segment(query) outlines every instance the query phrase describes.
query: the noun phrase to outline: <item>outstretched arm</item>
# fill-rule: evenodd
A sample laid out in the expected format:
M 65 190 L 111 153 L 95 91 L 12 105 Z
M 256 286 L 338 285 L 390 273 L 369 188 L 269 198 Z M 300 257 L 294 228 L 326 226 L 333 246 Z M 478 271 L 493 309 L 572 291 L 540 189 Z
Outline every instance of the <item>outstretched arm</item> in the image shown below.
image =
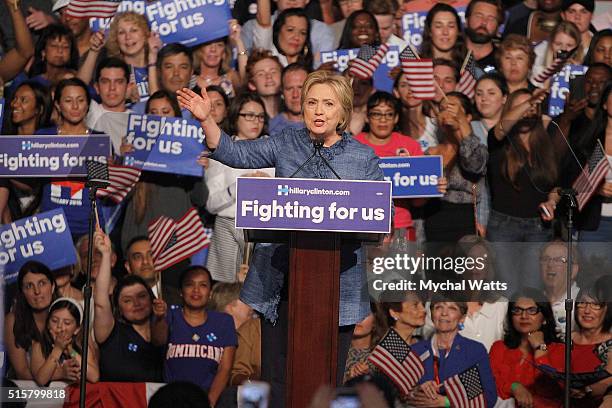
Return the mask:
M 102 253 L 102 258 L 99 273 L 96 282 L 94 293 L 95 316 L 94 323 L 94 332 L 96 340 L 100 344 L 105 342 L 113 330 L 115 323 L 108 294 L 111 283 L 111 246 L 109 237 L 101 231 L 98 226 L 98 230 L 94 234 L 94 248 L 98 250 Z

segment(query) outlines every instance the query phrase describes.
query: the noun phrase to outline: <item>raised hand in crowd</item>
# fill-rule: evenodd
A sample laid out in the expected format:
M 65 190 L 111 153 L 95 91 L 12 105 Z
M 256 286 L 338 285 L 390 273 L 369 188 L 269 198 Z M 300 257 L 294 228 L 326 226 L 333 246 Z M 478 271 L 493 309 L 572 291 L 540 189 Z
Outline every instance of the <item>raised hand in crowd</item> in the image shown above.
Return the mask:
M 50 15 L 40 10 L 38 10 L 32 7 L 28 7 L 28 12 L 30 13 L 26 19 L 26 23 L 29 28 L 33 30 L 41 30 L 45 28 L 49 25 L 55 23 L 55 19 Z
M 246 47 L 241 36 L 242 28 L 237 19 L 229 19 L 228 22 L 230 32 L 228 37 L 231 46 L 236 50 L 237 54 L 238 72 L 240 79 L 240 83 L 244 84 L 246 77 L 246 67 L 248 59 L 248 55 Z
M 147 40 L 148 48 L 148 75 L 149 91 L 150 95 L 151 95 L 160 89 L 159 82 L 157 66 L 156 65 L 157 61 L 157 57 L 159 52 L 163 46 L 159 33 L 151 31 Z M 138 101 L 140 98 L 139 94 L 138 97 L 132 100 Z
M 94 248 L 102 254 L 99 270 L 94 289 L 94 296 L 95 318 L 93 323 L 95 338 L 98 343 L 102 343 L 108 338 L 112 331 L 115 323 L 109 296 L 109 292 L 111 284 L 111 258 L 112 250 L 110 238 L 98 227 L 94 234 Z
M 211 115 L 212 103 L 205 89 L 203 88 L 200 95 L 187 88 L 182 89 L 177 91 L 177 99 L 181 108 L 189 110 L 194 118 L 200 122 L 206 136 L 205 142 L 209 149 L 215 149 L 220 141 L 221 131 Z
M 103 32 L 99 31 L 94 33 L 90 38 L 89 50 L 86 55 L 85 59 L 79 68 L 77 73 L 77 77 L 82 80 L 86 83 L 90 83 L 92 81 L 93 77 L 99 54 L 106 43 L 106 39 Z
M 10 17 L 13 25 L 15 36 L 15 47 L 4 54 L 0 60 L 0 76 L 3 80 L 8 81 L 12 79 L 21 72 L 23 71 L 29 59 L 33 56 L 35 51 L 32 37 L 30 31 L 27 26 L 26 21 L 19 7 L 19 0 L 5 0 Z
M 501 120 L 500 120 L 495 128 L 495 136 L 498 140 L 502 140 L 506 135 L 518 121 L 526 117 L 532 116 L 537 113 L 537 108 L 547 97 L 549 90 L 542 88 L 538 88 L 533 93 L 528 102 L 512 107 L 507 105 L 502 114 Z
M 166 319 L 168 308 L 166 302 L 161 299 L 153 299 L 153 312 L 154 318 L 151 325 L 151 340 L 152 344 L 161 346 L 166 344 L 168 339 L 169 328 Z

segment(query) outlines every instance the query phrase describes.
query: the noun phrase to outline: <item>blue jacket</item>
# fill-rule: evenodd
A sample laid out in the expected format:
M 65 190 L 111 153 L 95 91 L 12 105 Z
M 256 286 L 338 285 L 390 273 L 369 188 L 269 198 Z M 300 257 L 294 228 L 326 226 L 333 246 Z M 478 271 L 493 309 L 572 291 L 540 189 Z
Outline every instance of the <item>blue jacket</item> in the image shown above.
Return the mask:
M 479 342 L 469 339 L 457 334 L 454 339 L 450 354 L 443 351 L 439 353 L 439 382 L 441 383 L 453 376 L 461 373 L 475 365 L 479 368 L 481 384 L 484 390 L 487 407 L 491 408 L 495 405 L 497 398 L 496 386 L 495 381 L 490 365 L 489 357 L 485 347 Z M 422 383 L 434 380 L 434 356 L 432 348 L 431 340 L 423 340 L 413 346 L 413 351 L 419 356 L 428 356 L 422 361 L 425 368 L 425 373 L 419 382 Z M 444 396 L 447 392 L 441 387 L 441 392 Z
M 275 167 L 277 177 L 289 177 L 310 157 L 314 150 L 308 130 L 287 128 L 275 137 L 250 141 L 232 141 L 227 134 L 222 133 L 220 143 L 210 157 L 234 168 L 258 168 Z M 263 314 L 266 319 L 275 322 L 278 316 L 277 309 L 285 275 L 289 266 L 289 249 L 287 244 L 256 244 L 250 268 L 240 296 L 241 300 Z M 369 314 L 369 302 L 365 272 L 365 260 L 359 245 L 352 243 L 346 243 L 342 245 L 341 257 L 339 325 L 348 325 L 357 323 Z M 322 154 L 342 179 L 351 180 L 384 180 L 378 159 L 372 149 L 358 142 L 345 132 L 341 140 L 330 147 L 321 149 Z M 301 178 L 337 179 L 321 159 L 316 157 L 295 176 Z

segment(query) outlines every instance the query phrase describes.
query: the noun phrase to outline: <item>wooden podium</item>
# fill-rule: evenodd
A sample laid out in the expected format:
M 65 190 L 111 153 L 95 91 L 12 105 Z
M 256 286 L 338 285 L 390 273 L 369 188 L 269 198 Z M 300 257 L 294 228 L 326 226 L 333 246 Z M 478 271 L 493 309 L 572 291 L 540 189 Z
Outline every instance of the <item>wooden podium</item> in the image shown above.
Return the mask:
M 319 386 L 325 384 L 336 385 L 337 371 L 345 368 L 337 366 L 339 318 L 340 268 L 340 251 L 342 242 L 378 242 L 380 234 L 290 231 L 245 230 L 247 242 L 265 242 L 288 243 L 290 248 L 289 271 L 289 290 L 288 333 L 285 404 L 286 408 L 302 408 L 307 407 Z

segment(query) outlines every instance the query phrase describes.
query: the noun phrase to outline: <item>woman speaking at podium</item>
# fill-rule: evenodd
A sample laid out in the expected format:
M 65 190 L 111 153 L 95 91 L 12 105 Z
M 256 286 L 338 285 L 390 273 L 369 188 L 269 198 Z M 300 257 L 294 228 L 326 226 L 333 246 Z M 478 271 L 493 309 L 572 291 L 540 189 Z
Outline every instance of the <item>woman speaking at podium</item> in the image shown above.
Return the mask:
M 275 167 L 277 177 L 289 177 L 294 175 L 301 178 L 335 179 L 358 180 L 383 180 L 383 174 L 373 150 L 353 139 L 346 130 L 351 118 L 353 92 L 348 79 L 328 72 L 318 71 L 309 75 L 302 88 L 302 110 L 306 129 L 285 129 L 279 136 L 244 143 L 239 141 L 234 142 L 219 128 L 210 114 L 211 102 L 205 90 L 199 95 L 188 89 L 177 91 L 179 103 L 200 121 L 206 137 L 206 144 L 213 153 L 210 157 L 234 168 L 256 168 Z M 272 383 L 272 407 L 275 400 L 284 403 L 282 392 L 284 379 L 274 381 L 266 376 L 266 372 L 285 373 L 284 352 L 287 348 L 287 294 L 289 259 L 289 247 L 285 244 L 260 244 L 255 247 L 252 263 L 241 294 L 241 299 L 263 315 L 264 319 L 278 324 L 273 325 L 262 320 L 262 378 Z M 352 332 L 353 325 L 366 317 L 370 311 L 364 270 L 359 266 L 363 263 L 359 244 L 343 244 L 341 260 L 339 318 L 340 327 L 338 358 L 338 367 L 344 367 Z M 315 156 L 307 166 L 301 167 L 313 153 L 316 146 L 322 146 L 319 151 L 331 166 L 326 165 L 321 157 Z M 338 368 L 340 383 L 343 369 Z M 275 366 L 266 367 L 267 362 Z

